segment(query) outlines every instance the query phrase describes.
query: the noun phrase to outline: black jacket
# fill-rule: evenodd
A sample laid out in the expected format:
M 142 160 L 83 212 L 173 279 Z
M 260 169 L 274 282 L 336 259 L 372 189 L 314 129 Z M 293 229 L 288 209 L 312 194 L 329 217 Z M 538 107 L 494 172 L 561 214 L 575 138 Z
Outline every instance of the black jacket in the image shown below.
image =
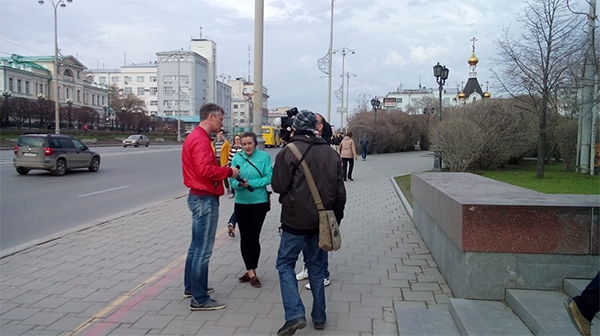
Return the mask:
M 295 234 L 305 234 L 318 232 L 319 224 L 319 218 L 316 206 L 299 160 L 286 145 L 278 154 L 275 161 L 271 183 L 273 191 L 280 194 L 279 201 L 282 205 L 281 220 L 283 230 Z M 314 136 L 296 135 L 290 139 L 299 149 L 301 153 L 305 153 L 311 144 L 314 143 L 304 158 L 310 169 L 326 210 L 334 210 L 338 223 L 341 223 L 346 201 L 346 193 L 343 178 L 343 172 L 340 156 L 324 140 Z

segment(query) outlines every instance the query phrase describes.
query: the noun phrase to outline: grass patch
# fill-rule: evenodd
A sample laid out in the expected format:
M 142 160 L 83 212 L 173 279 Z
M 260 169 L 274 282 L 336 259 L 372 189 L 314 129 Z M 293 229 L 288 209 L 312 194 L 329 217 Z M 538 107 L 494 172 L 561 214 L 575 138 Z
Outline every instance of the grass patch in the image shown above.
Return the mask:
M 121 145 L 122 140 L 133 134 L 137 134 L 134 132 L 126 132 L 102 130 L 91 130 L 87 132 L 83 130 L 65 129 L 61 129 L 61 134 L 70 134 L 92 146 L 117 145 Z M 46 133 L 53 134 L 55 130 L 46 130 L 42 131 L 35 129 L 22 129 L 21 131 L 14 129 L 2 129 L 0 132 L 0 146 L 5 147 L 11 147 L 15 145 L 15 142 L 22 133 Z M 151 145 L 155 142 L 157 138 L 163 139 L 164 143 L 175 144 L 177 143 L 177 135 L 172 133 L 141 133 L 147 135 L 150 139 Z M 91 140 L 87 142 L 86 140 Z
M 536 172 L 535 161 L 528 161 L 521 165 L 508 166 L 504 169 L 489 171 L 475 171 L 471 172 L 485 177 L 517 186 L 548 194 L 583 194 L 600 195 L 600 176 L 596 175 L 592 176 L 576 172 L 564 172 L 561 164 L 555 163 L 546 165 L 543 179 L 536 179 Z M 410 191 L 410 174 L 393 177 L 412 207 L 413 201 Z

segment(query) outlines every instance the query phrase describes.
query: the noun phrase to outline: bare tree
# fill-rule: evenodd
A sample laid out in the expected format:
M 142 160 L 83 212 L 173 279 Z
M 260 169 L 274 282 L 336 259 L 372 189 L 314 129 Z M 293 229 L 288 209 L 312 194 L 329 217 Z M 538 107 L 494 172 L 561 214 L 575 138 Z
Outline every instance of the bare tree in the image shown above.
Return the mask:
M 539 118 L 536 178 L 543 178 L 545 168 L 546 148 L 546 121 L 553 92 L 565 76 L 570 64 L 579 55 L 573 51 L 581 49 L 581 29 L 583 22 L 580 17 L 571 13 L 568 9 L 566 0 L 525 0 L 526 6 L 516 20 L 521 24 L 519 37 L 515 38 L 510 33 L 509 28 L 505 28 L 502 35 L 497 41 L 500 50 L 497 62 L 502 65 L 503 69 L 500 73 L 493 71 L 495 77 L 505 91 L 514 97 L 522 101 L 528 110 L 536 114 Z

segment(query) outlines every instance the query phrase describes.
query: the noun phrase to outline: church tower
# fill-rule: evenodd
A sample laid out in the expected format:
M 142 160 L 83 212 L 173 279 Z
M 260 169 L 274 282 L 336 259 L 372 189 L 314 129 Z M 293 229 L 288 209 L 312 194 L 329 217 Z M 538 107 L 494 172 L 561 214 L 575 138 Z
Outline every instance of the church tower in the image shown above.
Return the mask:
M 478 81 L 477 76 L 476 68 L 479 60 L 475 54 L 475 43 L 478 39 L 474 37 L 471 39 L 472 43 L 472 54 L 467 62 L 470 68 L 469 77 L 466 84 L 458 95 L 457 97 L 459 103 L 463 104 L 475 102 L 482 99 L 486 99 L 491 97 L 491 94 L 487 90 L 486 86 L 486 92 L 484 93 Z

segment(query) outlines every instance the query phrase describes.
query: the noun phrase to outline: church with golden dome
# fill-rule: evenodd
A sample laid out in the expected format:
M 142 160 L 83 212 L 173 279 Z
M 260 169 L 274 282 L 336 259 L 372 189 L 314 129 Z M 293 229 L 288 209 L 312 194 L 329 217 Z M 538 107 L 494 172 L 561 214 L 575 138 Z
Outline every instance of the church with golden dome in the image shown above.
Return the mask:
M 471 39 L 472 43 L 472 53 L 470 57 L 467 62 L 470 68 L 469 77 L 466 83 L 462 89 L 459 86 L 458 90 L 457 99 L 458 104 L 462 104 L 471 103 L 484 99 L 491 98 L 491 95 L 486 84 L 486 90 L 487 91 L 483 92 L 477 78 L 477 74 L 476 69 L 479 60 L 475 54 L 475 42 L 478 40 L 474 37 Z

